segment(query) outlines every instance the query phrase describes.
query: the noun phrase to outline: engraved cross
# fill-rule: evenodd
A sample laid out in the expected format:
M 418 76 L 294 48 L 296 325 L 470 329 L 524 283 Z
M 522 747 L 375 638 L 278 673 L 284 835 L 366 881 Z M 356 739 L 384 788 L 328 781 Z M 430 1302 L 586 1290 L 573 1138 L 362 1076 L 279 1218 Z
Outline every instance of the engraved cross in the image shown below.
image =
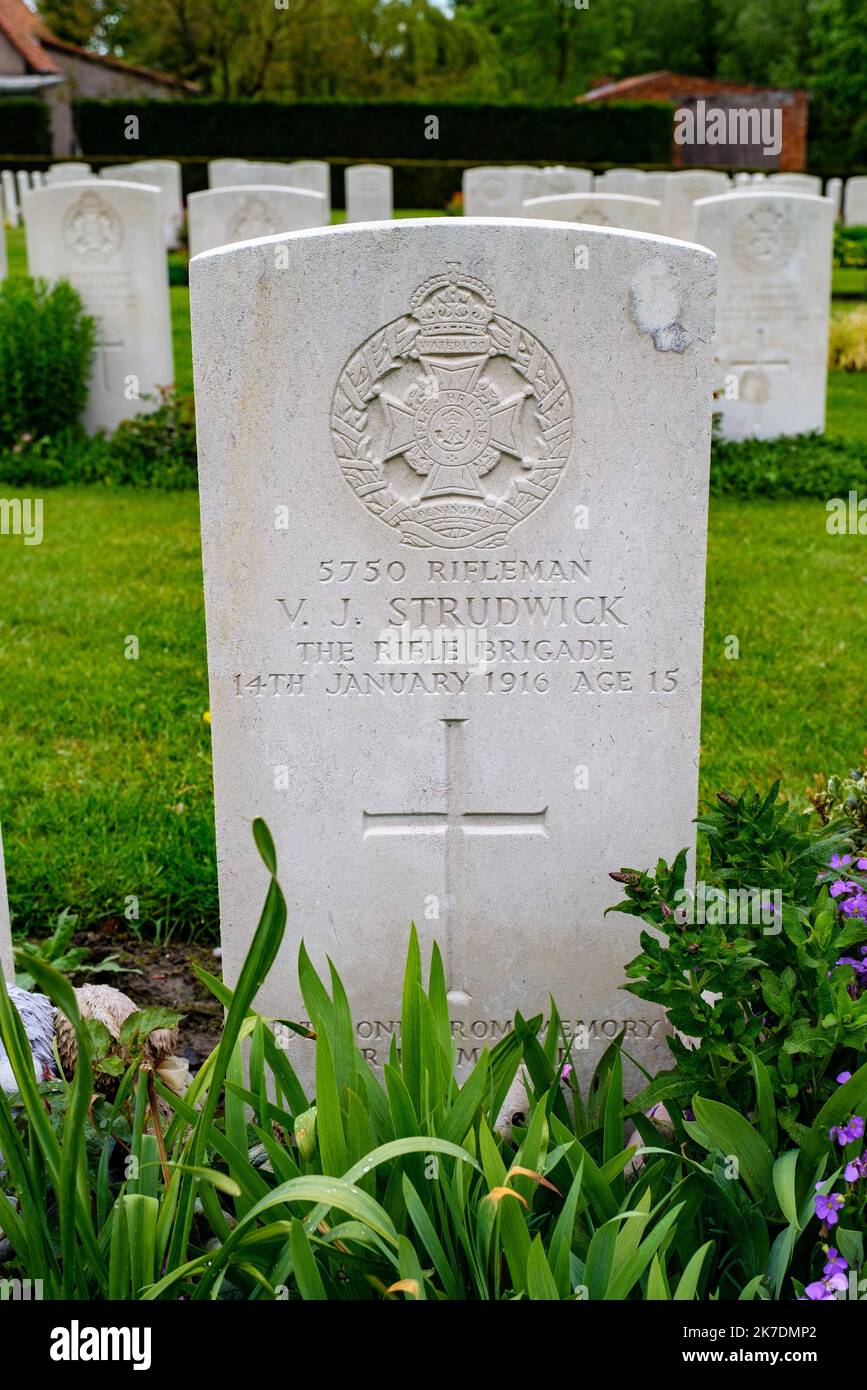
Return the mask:
M 463 741 L 460 733 L 466 717 L 445 717 L 441 721 L 445 726 L 446 807 L 438 811 L 420 811 L 362 812 L 362 839 L 406 835 L 433 835 L 444 837 L 446 851 L 445 874 L 446 911 L 445 938 L 439 933 L 444 950 L 446 974 L 450 993 L 463 988 L 468 939 L 464 918 L 467 898 L 464 847 L 469 838 L 484 836 L 531 836 L 547 838 L 547 805 L 537 810 L 467 810 L 461 788 Z

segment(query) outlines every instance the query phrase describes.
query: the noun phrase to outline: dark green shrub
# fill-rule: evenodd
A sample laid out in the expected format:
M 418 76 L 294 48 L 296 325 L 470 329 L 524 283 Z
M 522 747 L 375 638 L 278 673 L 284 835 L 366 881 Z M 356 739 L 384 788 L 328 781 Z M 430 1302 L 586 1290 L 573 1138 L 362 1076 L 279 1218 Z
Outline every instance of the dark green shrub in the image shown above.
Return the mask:
M 126 122 L 132 113 L 140 117 L 141 140 L 137 144 L 137 157 L 164 155 L 218 157 L 360 159 L 427 161 L 438 158 L 474 162 L 552 162 L 668 164 L 671 156 L 672 107 L 665 103 L 620 103 L 610 106 L 567 103 L 558 106 L 467 103 L 393 102 L 145 101 L 83 99 L 75 102 L 76 126 L 83 149 L 93 156 L 130 156 Z M 439 140 L 428 139 L 426 119 L 433 114 L 439 119 Z
M 5 280 L 0 287 L 0 446 L 10 446 L 25 436 L 53 435 L 76 423 L 86 405 L 95 337 L 95 321 L 85 313 L 78 293 L 65 281 L 53 285 L 22 277 Z
M 194 403 L 192 397 L 180 396 L 169 390 L 164 390 L 160 406 L 152 413 L 139 415 L 121 423 L 111 439 L 110 453 L 112 473 L 109 481 L 137 486 L 177 490 L 197 486 L 197 460 Z
M 19 438 L 12 447 L 0 451 L 0 481 L 15 486 L 53 486 L 67 483 L 121 485 L 176 491 L 197 486 L 197 463 L 193 399 L 166 391 L 157 410 L 122 422 L 112 437 L 88 436 L 79 426 L 69 427 L 53 435 Z
M 837 224 L 834 236 L 834 266 L 841 267 L 867 268 L 867 228 L 858 226 L 845 228 Z
M 0 102 L 0 150 L 5 155 L 51 155 L 50 109 L 46 102 L 36 97 L 16 97 L 4 96 Z
M 855 440 L 811 434 L 805 434 L 772 440 L 714 441 L 712 448 L 710 490 L 713 495 L 764 496 L 771 498 L 847 496 L 848 490 L 867 491 L 867 446 Z

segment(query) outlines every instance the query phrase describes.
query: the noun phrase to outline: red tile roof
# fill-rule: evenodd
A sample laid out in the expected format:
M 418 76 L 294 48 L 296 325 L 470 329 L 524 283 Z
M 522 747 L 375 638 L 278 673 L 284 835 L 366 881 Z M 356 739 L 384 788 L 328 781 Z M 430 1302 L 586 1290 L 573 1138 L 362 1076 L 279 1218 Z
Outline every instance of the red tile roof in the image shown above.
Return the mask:
M 0 0 L 0 31 L 25 61 L 29 69 L 38 74 L 61 74 L 62 70 L 42 48 L 42 41 L 52 36 L 38 17 L 29 10 L 22 0 Z
M 117 57 L 100 54 L 54 36 L 41 19 L 20 0 L 0 0 L 0 30 L 24 60 L 31 71 L 40 74 L 62 75 L 65 69 L 52 57 L 50 53 L 65 54 L 190 92 L 199 90 L 196 85 L 165 73 L 127 62 Z

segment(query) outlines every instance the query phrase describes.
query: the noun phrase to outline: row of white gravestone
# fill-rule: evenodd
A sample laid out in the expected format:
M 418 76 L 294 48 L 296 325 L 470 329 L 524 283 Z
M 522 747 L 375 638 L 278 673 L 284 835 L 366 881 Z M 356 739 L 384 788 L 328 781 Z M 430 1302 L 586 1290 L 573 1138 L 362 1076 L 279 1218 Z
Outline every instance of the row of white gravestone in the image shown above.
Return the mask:
M 331 214 L 331 169 L 326 161 L 253 161 L 241 159 L 218 159 L 208 163 L 210 190 L 249 185 L 260 188 L 266 185 L 306 189 L 320 194 L 325 199 L 325 216 L 321 225 L 329 225 Z M 393 177 L 390 165 L 363 164 L 348 167 L 345 174 L 347 222 L 390 220 L 393 216 Z M 286 227 L 277 230 L 289 230 L 294 228 Z
M 190 254 L 194 255 L 215 247 L 287 231 L 304 230 L 325 225 L 329 222 L 328 206 L 324 194 L 299 187 L 273 183 L 217 186 L 189 196 L 187 207 Z M 347 222 L 390 220 L 393 212 L 391 169 L 387 166 L 354 166 L 346 172 Z
M 304 1018 L 294 963 L 302 934 L 319 969 L 333 956 L 350 991 L 360 1047 L 380 1065 L 398 1026 L 407 925 L 415 919 L 425 951 L 440 942 L 461 1071 L 521 1013 L 546 1013 L 553 988 L 584 1080 L 610 1038 L 625 1026 L 627 1052 L 652 1069 L 664 1056 L 662 1011 L 622 992 L 623 964 L 637 949 L 636 923 L 602 914 L 620 896 L 607 871 L 651 862 L 695 841 L 715 260 L 707 249 L 603 228 L 462 218 L 323 229 L 210 251 L 190 265 L 224 971 L 235 982 L 268 885 L 249 832 L 255 814 L 271 825 L 290 912 L 284 944 L 258 1002 L 271 1017 Z M 312 1048 L 292 1037 L 291 1056 L 310 1083 Z M 578 242 L 590 252 L 584 269 L 575 262 Z
M 722 172 L 710 170 L 683 170 L 671 172 L 651 172 L 634 169 L 613 169 L 594 177 L 591 170 L 559 166 L 543 169 L 526 166 L 488 166 L 466 170 L 463 181 L 464 214 L 470 216 L 526 216 L 528 203 L 533 204 L 529 215 L 541 215 L 535 205 L 541 197 L 599 194 L 648 199 L 661 203 L 659 226 L 639 225 L 640 230 L 652 230 L 680 238 L 688 238 L 691 232 L 693 203 L 699 199 L 760 185 L 775 191 L 785 190 L 822 197 L 822 180 L 817 176 L 796 173 L 736 174 L 733 180 Z M 838 220 L 845 215 L 846 225 L 867 225 L 867 177 L 854 177 L 845 182 L 838 178 L 827 180 L 825 194 L 832 200 Z M 612 224 L 632 228 L 639 211 L 630 207 L 631 220 Z M 587 202 L 588 213 L 595 210 L 592 203 Z
M 68 280 L 80 294 L 86 310 L 96 318 L 98 338 L 84 423 L 89 430 L 113 429 L 123 420 L 158 407 L 161 387 L 171 387 L 174 377 L 167 266 L 164 247 L 164 195 L 161 187 L 103 179 L 78 182 L 62 182 L 25 194 L 25 220 L 28 269 L 32 276 Z

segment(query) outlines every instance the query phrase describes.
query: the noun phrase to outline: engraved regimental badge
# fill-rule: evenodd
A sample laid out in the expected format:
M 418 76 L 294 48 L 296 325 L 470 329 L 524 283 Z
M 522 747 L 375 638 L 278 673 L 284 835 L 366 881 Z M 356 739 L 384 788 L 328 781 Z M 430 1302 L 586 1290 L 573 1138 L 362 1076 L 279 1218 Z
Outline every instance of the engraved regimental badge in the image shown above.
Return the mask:
M 233 242 L 247 240 L 276 234 L 280 229 L 277 220 L 272 216 L 265 200 L 258 194 L 246 198 L 241 206 L 228 221 L 226 228 L 227 242 Z
M 63 218 L 62 233 L 65 246 L 86 262 L 102 262 L 111 258 L 121 246 L 123 239 L 123 222 L 116 212 L 96 192 L 86 192 L 69 209 Z
M 783 269 L 791 259 L 797 245 L 797 234 L 790 218 L 784 211 L 768 203 L 759 206 L 740 221 L 732 233 L 732 250 L 735 257 L 746 270 L 757 273 Z
M 491 549 L 503 545 L 511 529 L 532 514 L 551 494 L 569 460 L 571 444 L 571 400 L 561 373 L 549 351 L 523 327 L 496 313 L 492 289 L 450 262 L 445 272 L 422 283 L 410 298 L 409 313 L 378 330 L 348 360 L 335 389 L 330 420 L 334 447 L 346 481 L 366 508 L 400 532 L 402 543 L 416 547 Z

